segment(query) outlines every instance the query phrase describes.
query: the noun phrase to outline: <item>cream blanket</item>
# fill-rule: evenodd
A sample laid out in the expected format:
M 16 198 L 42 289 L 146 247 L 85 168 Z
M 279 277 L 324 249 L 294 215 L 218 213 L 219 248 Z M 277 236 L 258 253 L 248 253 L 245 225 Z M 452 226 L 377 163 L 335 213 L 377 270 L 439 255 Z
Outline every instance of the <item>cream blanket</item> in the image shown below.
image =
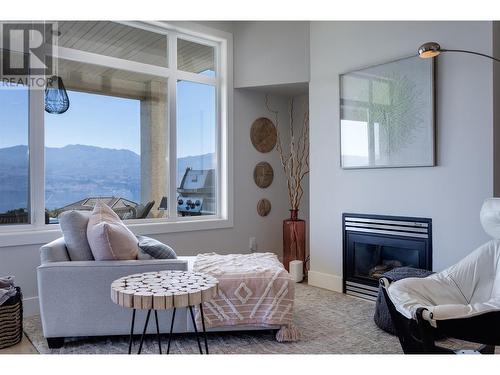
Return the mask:
M 294 282 L 274 253 L 262 253 L 219 255 L 215 253 L 198 254 L 193 267 L 193 271 L 207 273 L 219 280 L 218 295 L 213 301 L 203 303 L 206 328 L 214 327 L 240 325 L 254 325 L 259 326 L 280 325 L 281 327 L 276 336 L 278 341 L 296 341 L 300 337 L 297 329 L 293 326 Z M 201 324 L 199 313 L 196 317 Z

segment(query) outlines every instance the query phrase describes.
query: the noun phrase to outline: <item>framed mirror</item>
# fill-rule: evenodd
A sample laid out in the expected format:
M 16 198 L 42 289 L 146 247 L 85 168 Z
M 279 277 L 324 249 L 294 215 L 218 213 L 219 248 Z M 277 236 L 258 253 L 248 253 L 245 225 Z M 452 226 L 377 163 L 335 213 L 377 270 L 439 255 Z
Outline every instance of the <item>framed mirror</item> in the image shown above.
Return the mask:
M 340 75 L 340 113 L 341 165 L 343 169 L 362 168 L 435 166 L 434 84 L 434 59 L 424 59 L 414 56 Z

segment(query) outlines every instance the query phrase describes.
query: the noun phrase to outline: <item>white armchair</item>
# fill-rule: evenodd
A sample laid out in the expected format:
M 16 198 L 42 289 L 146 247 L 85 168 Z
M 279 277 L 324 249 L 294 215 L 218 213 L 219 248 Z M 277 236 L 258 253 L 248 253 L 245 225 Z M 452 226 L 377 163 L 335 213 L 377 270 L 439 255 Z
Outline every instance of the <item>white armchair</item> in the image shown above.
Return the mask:
M 435 345 L 435 337 L 446 336 L 486 345 L 480 351 L 490 353 L 494 351 L 494 346 L 500 344 L 500 199 L 494 198 L 485 201 L 481 211 L 481 222 L 486 232 L 492 235 L 495 239 L 481 246 L 459 262 L 443 271 L 424 278 L 408 278 L 389 284 L 388 279 L 382 279 L 383 291 L 386 295 L 390 311 L 402 346 L 405 353 L 420 353 L 447 352 L 451 351 Z

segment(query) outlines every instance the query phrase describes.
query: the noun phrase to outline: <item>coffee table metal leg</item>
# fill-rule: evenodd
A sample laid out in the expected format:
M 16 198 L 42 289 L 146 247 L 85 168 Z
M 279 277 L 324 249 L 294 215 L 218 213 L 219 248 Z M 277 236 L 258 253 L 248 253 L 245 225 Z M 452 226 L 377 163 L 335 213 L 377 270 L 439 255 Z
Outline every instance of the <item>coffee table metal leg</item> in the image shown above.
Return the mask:
M 141 338 L 140 344 L 138 352 L 138 354 L 141 354 L 143 343 L 145 336 L 149 320 L 151 312 L 151 310 L 148 310 L 148 311 L 144 327 L 143 332 Z
M 208 356 L 209 353 L 208 346 L 206 329 L 205 325 L 203 307 L 203 303 L 204 302 L 200 303 L 200 308 L 202 324 L 204 336 L 205 346 L 205 352 Z
M 167 349 L 167 354 L 169 354 L 170 350 L 170 348 L 172 336 L 173 329 L 175 317 L 176 312 L 176 308 L 174 307 L 171 321 L 171 325 L 169 335 L 169 337 Z
M 203 353 L 200 341 L 196 324 L 192 308 L 192 306 L 188 306 L 189 308 L 192 321 L 194 328 L 197 341 L 200 353 L 200 354 L 204 354 Z
M 159 328 L 158 317 L 156 309 L 154 312 L 155 316 L 156 326 L 157 333 L 157 337 L 159 349 L 159 354 L 162 354 L 161 341 L 160 333 Z
M 131 327 L 129 341 L 129 345 L 128 354 L 131 354 L 131 352 L 133 341 L 133 336 L 135 319 L 136 309 L 133 309 Z

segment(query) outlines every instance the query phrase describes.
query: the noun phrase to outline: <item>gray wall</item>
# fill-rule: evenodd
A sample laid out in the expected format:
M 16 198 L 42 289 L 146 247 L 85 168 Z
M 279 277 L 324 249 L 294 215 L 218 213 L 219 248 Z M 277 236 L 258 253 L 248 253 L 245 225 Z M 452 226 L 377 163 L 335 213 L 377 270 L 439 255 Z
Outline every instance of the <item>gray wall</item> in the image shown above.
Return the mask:
M 347 71 L 414 54 L 419 45 L 427 41 L 438 41 L 444 48 L 472 50 L 488 54 L 492 54 L 492 22 L 312 22 L 310 32 L 311 70 L 310 93 L 311 128 L 311 158 L 310 195 L 312 273 L 310 283 L 336 290 L 341 287 L 342 265 L 342 240 L 341 213 L 348 212 L 431 217 L 433 221 L 434 270 L 441 270 L 459 260 L 488 239 L 479 222 L 479 211 L 483 200 L 493 195 L 493 100 L 492 61 L 472 55 L 448 53 L 440 56 L 437 67 L 437 167 L 366 170 L 342 170 L 339 165 L 339 96 L 338 75 Z
M 234 87 L 249 87 L 275 85 L 309 81 L 309 22 L 300 21 L 294 22 L 276 22 L 261 21 L 257 22 L 234 22 Z

